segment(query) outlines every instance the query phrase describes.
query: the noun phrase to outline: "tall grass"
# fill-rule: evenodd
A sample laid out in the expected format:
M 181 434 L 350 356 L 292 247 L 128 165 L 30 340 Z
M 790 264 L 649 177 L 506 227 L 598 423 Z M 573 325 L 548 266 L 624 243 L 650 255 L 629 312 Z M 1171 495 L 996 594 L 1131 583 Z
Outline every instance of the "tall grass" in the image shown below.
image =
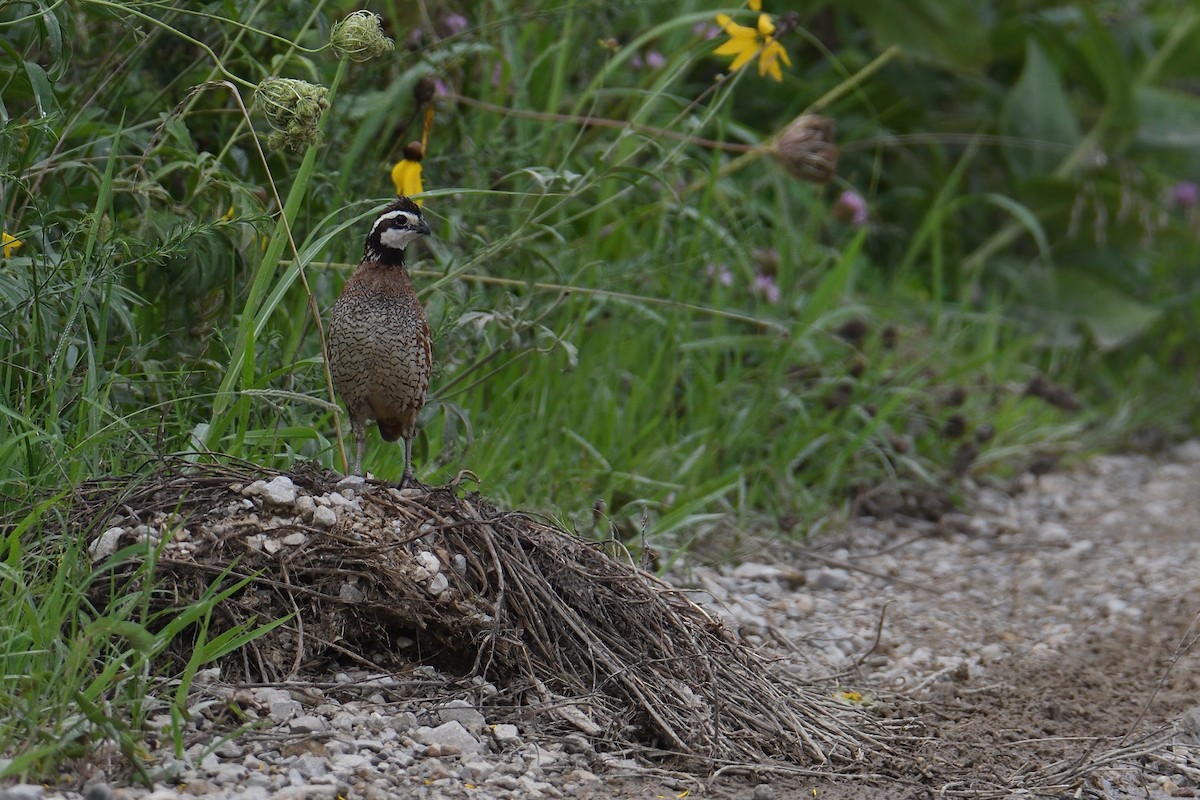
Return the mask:
M 817 3 L 784 40 L 795 65 L 778 85 L 751 67 L 728 76 L 703 28 L 719 9 L 700 3 L 509 5 L 479 2 L 464 17 L 380 7 L 400 47 L 394 56 L 359 64 L 337 59 L 324 47 L 338 6 L 319 0 L 297 15 L 264 1 L 192 8 L 87 0 L 75 4 L 11 3 L 0 10 L 6 62 L 0 64 L 0 223 L 25 245 L 0 262 L 0 506 L 5 544 L 0 625 L 6 626 L 0 740 L 18 773 L 45 774 L 100 735 L 136 757 L 139 725 L 153 705 L 182 717 L 194 668 L 255 632 L 205 632 L 203 605 L 178 622 L 149 617 L 143 594 L 93 609 L 86 597 L 129 552 L 96 566 L 63 520 L 74 487 L 90 477 L 148 473 L 164 452 L 285 467 L 305 458 L 342 470 L 341 419 L 322 359 L 321 322 L 357 259 L 374 212 L 393 193 L 387 173 L 424 118 L 413 92 L 426 78 L 439 81 L 423 202 L 435 235 L 409 257 L 435 332 L 436 370 L 416 449 L 418 473 L 434 483 L 469 468 L 502 503 L 549 512 L 585 531 L 680 555 L 707 528 L 804 531 L 848 510 L 930 513 L 966 479 L 1002 478 L 1025 467 L 1037 449 L 1086 449 L 1160 430 L 1165 438 L 1189 432 L 1197 407 L 1176 376 L 1194 370 L 1195 286 L 1180 264 L 1196 257 L 1196 208 L 1166 198 L 1173 183 L 1200 175 L 1195 153 L 1177 145 L 1200 127 L 1200 106 L 1183 88 L 1200 23 L 1166 3 L 1144 4 L 1139 42 L 1080 3 L 1063 14 L 1020 13 L 993 20 L 968 1 L 918 16 L 930 30 L 887 27 L 887 4 L 865 3 L 855 12 Z M 250 88 L 269 75 L 304 78 L 332 90 L 321 143 L 296 154 L 271 149 Z M 825 187 L 799 182 L 756 149 L 813 106 L 838 120 L 844 152 L 837 182 Z M 1074 387 L 1086 410 L 1066 413 L 1023 391 L 1038 370 Z M 186 630 L 198 658 L 183 675 L 155 675 L 154 655 Z M 401 451 L 372 437 L 365 466 L 381 478 L 399 477 Z M 869 203 L 869 222 L 855 224 L 837 198 L 851 188 Z M 966 19 L 983 40 L 965 48 L 940 22 Z M 216 581 L 209 602 L 234 589 Z

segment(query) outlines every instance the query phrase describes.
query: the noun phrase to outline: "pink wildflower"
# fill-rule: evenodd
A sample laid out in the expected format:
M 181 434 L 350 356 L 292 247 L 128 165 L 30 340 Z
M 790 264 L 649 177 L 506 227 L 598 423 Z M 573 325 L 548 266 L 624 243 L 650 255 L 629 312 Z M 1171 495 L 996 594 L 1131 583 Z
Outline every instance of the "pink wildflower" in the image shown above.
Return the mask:
M 754 281 L 751 287 L 751 292 L 761 296 L 770 303 L 775 304 L 779 302 L 781 298 L 781 291 L 773 276 L 765 273 L 760 273 L 755 276 Z
M 865 199 L 857 192 L 853 190 L 845 190 L 838 198 L 833 210 L 834 216 L 840 221 L 861 227 L 868 222 L 868 208 Z
M 727 266 L 723 264 L 709 263 L 706 267 L 705 273 L 708 279 L 727 287 L 732 285 L 733 281 L 733 277 L 732 273 Z
M 1196 182 L 1190 181 L 1182 181 L 1173 186 L 1171 192 L 1171 196 L 1174 202 L 1179 206 L 1185 208 L 1194 208 L 1200 201 L 1200 187 Z

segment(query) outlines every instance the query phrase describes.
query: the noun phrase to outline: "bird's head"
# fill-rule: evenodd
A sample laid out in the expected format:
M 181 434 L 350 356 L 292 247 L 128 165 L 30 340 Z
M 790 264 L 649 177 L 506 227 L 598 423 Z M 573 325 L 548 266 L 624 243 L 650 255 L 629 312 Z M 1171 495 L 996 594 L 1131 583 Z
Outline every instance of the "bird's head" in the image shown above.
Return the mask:
M 431 234 L 430 228 L 423 218 L 419 206 L 407 197 L 399 197 L 396 201 L 384 208 L 373 224 L 366 240 L 365 258 L 385 263 L 404 263 L 404 251 L 408 243 L 419 236 Z

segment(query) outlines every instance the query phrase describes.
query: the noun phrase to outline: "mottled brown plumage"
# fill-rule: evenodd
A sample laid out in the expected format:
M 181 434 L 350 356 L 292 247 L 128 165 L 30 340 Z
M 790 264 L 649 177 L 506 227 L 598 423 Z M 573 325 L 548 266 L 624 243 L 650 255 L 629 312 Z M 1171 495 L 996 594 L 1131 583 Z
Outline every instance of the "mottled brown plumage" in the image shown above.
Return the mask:
M 431 371 L 431 337 L 425 313 L 415 294 L 405 263 L 405 246 L 414 238 L 431 233 L 416 203 L 403 196 L 380 212 L 367 237 L 363 258 L 353 275 L 348 279 L 333 310 L 328 333 L 329 366 L 337 392 L 347 406 L 356 445 L 353 474 L 360 474 L 365 446 L 365 425 L 374 419 L 385 441 L 404 440 L 405 462 L 402 485 L 413 481 L 412 442 L 416 432 L 416 417 L 424 404 Z

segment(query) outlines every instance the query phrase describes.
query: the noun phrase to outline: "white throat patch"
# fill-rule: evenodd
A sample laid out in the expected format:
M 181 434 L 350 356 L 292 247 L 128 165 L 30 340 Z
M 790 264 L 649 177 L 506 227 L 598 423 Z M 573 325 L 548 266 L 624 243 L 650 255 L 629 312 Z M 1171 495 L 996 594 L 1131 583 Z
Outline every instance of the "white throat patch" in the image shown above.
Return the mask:
M 409 242 L 418 237 L 420 235 L 415 231 L 402 228 L 390 228 L 382 232 L 379 238 L 381 246 L 390 249 L 399 250 L 403 250 Z

